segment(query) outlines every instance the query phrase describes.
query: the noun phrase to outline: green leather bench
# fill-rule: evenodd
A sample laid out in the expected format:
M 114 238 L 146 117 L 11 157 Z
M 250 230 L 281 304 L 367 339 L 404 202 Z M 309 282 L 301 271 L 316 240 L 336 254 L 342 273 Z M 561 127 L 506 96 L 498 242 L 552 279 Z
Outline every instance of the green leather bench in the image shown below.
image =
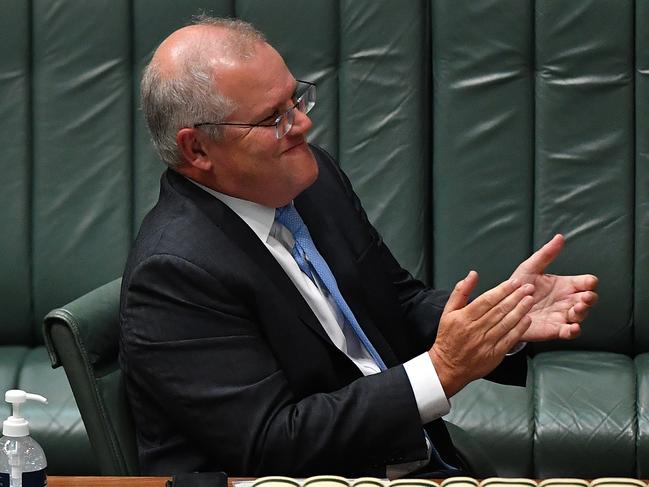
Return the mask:
M 50 397 L 49 407 L 29 407 L 35 437 L 44 445 L 52 473 L 136 473 L 132 435 L 116 360 L 118 278 L 140 220 L 157 197 L 157 179 L 163 168 L 151 149 L 138 106 L 138 75 L 157 43 L 199 11 L 248 19 L 263 30 L 284 56 L 297 77 L 319 83 L 312 139 L 340 159 L 372 218 L 404 266 L 436 287 L 447 288 L 473 268 L 481 273 L 481 291 L 506 278 L 517 263 L 556 232 L 565 232 L 569 245 L 551 271 L 564 273 L 591 272 L 601 276 L 601 302 L 585 325 L 583 336 L 574 342 L 531 347 L 529 387 L 520 389 L 477 382 L 452 399 L 453 410 L 447 419 L 468 430 L 485 448 L 502 475 L 596 477 L 606 475 L 649 476 L 649 109 L 649 5 L 649 0 L 340 0 L 137 0 L 6 0 L 0 4 L 0 138 L 5 185 L 0 210 L 7 230 L 0 237 L 3 271 L 0 276 L 4 322 L 0 330 L 0 388 L 20 387 Z M 91 449 L 63 371 L 48 365 L 64 363 L 92 443 Z M 50 358 L 43 347 L 41 320 L 54 307 L 45 324 Z

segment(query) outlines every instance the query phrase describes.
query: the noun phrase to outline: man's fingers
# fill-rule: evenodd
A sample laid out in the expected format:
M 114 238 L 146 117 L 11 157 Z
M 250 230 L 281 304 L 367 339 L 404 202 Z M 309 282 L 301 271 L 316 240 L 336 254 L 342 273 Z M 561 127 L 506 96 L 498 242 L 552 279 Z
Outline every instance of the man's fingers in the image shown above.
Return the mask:
M 531 290 L 519 289 L 505 300 L 491 312 L 486 314 L 483 319 L 491 323 L 491 327 L 485 332 L 485 339 L 498 343 L 515 328 L 518 324 L 529 312 L 534 304 L 534 299 L 528 294 L 523 294 L 526 292 L 533 292 L 533 286 L 530 285 Z
M 577 323 L 566 324 L 561 326 L 559 330 L 558 337 L 561 339 L 568 340 L 576 338 L 580 335 L 581 331 L 581 326 Z
M 472 320 L 476 320 L 480 318 L 497 306 L 505 299 L 521 287 L 521 282 L 517 279 L 510 279 L 487 291 L 479 296 L 467 306 L 468 318 Z
M 596 293 L 592 291 L 587 291 L 579 294 L 579 297 L 580 301 L 589 307 L 591 307 L 597 304 L 599 298 L 597 293 Z
M 576 302 L 572 307 L 568 309 L 567 316 L 567 323 L 579 323 L 585 320 L 591 307 L 592 307 L 598 302 L 598 295 L 591 291 L 576 294 Z
M 585 274 L 583 275 L 577 275 L 572 277 L 572 284 L 577 291 L 594 291 L 597 287 L 598 283 L 598 279 L 595 275 Z
M 500 355 L 506 355 L 516 345 L 521 342 L 524 333 L 528 330 L 531 325 L 532 321 L 531 317 L 526 313 L 521 319 L 512 326 L 508 333 L 500 339 L 495 348 L 495 352 Z
M 478 280 L 478 273 L 472 270 L 468 274 L 465 278 L 457 283 L 452 292 L 444 308 L 444 313 L 457 310 L 465 307 L 468 302 L 469 296 L 477 284 Z
M 587 317 L 590 306 L 583 302 L 579 302 L 568 310 L 567 317 L 567 323 L 579 323 L 584 321 Z
M 544 245 L 519 266 L 519 269 L 523 270 L 527 273 L 542 273 L 550 263 L 552 263 L 560 253 L 563 248 L 566 239 L 561 234 L 557 234 L 548 242 Z

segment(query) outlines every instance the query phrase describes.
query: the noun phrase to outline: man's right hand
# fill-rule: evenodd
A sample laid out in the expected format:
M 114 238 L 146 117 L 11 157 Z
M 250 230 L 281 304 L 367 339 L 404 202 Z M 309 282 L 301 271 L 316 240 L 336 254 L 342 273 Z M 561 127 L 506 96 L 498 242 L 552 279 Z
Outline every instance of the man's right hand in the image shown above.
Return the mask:
M 519 341 L 530 325 L 531 320 L 528 314 L 534 303 L 531 295 L 534 291 L 534 286 L 530 284 L 523 285 L 516 279 L 506 281 L 484 293 L 467 305 L 470 296 L 478 281 L 478 272 L 470 271 L 466 278 L 457 283 L 446 305 L 441 318 L 436 340 L 429 353 L 447 398 L 451 397 L 471 381 L 485 376 L 501 363 L 504 357 Z

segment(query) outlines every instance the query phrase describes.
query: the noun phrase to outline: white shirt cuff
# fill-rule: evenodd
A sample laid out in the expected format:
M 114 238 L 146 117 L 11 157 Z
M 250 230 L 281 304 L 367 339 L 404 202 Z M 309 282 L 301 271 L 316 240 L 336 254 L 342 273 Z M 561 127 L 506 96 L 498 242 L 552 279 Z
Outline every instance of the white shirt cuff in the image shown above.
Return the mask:
M 517 354 L 525 348 L 527 344 L 527 342 L 518 342 L 505 356 L 509 356 Z
M 408 361 L 403 364 L 414 394 L 422 424 L 426 424 L 447 414 L 450 410 L 450 404 L 445 394 L 431 359 L 428 353 L 426 352 Z

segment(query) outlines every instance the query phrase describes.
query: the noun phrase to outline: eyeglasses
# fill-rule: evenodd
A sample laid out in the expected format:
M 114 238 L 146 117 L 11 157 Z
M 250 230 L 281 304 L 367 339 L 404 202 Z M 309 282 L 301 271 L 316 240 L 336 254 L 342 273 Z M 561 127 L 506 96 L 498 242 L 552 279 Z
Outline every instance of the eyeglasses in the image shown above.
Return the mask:
M 306 115 L 312 110 L 316 103 L 316 85 L 313 83 L 297 80 L 298 84 L 294 97 L 295 101 L 294 105 L 286 111 L 275 118 L 273 122 L 267 123 L 263 123 L 268 117 L 258 123 L 249 124 L 247 123 L 231 123 L 223 122 L 219 123 L 205 122 L 194 124 L 193 127 L 196 128 L 207 125 L 218 126 L 230 126 L 254 128 L 255 127 L 275 127 L 275 134 L 277 139 L 284 137 L 291 129 L 294 123 L 295 117 L 295 109 Z

